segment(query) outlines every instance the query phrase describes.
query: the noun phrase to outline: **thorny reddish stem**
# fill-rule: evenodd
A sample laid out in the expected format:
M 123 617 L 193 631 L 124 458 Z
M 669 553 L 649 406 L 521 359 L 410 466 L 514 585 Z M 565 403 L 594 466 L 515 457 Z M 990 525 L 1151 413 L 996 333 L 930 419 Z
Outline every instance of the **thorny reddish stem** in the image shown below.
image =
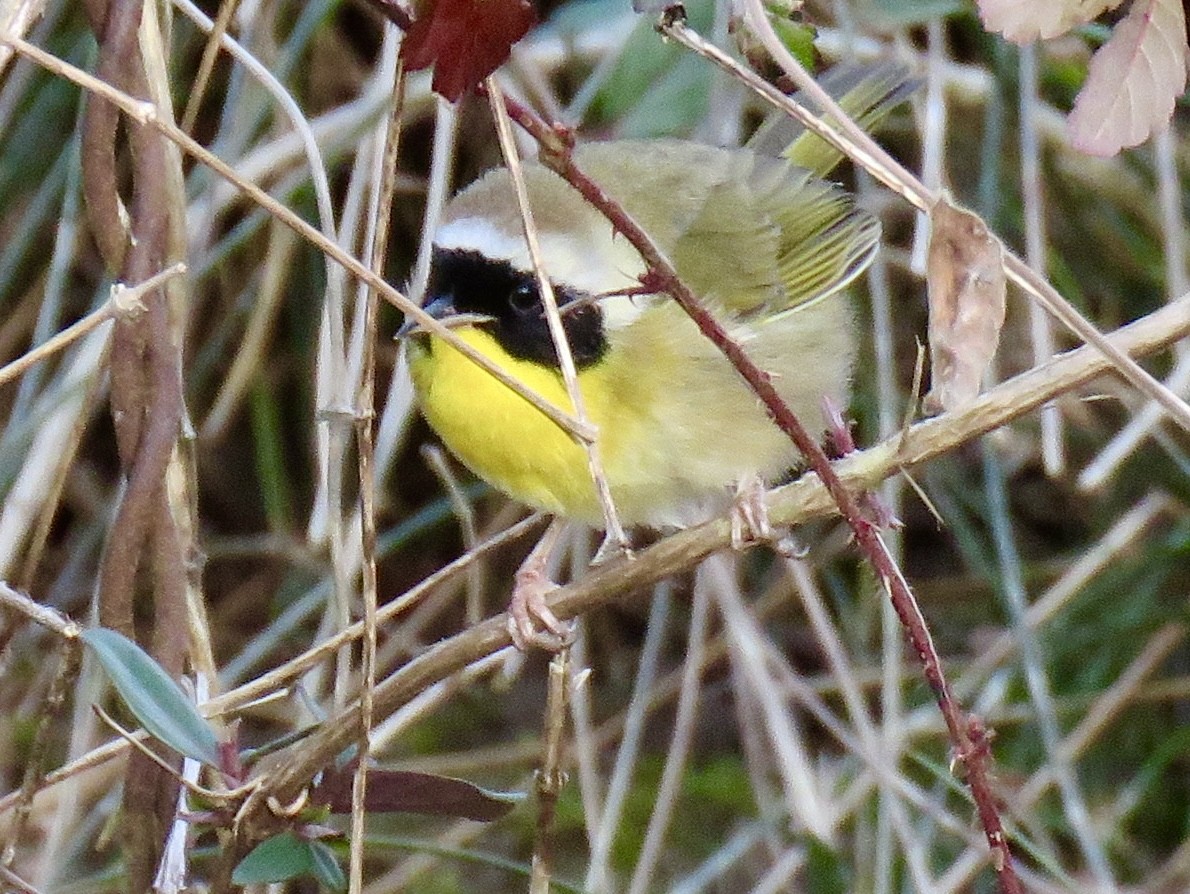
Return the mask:
M 954 759 L 966 769 L 966 777 L 992 853 L 992 860 L 1003 894 L 1019 894 L 1022 890 L 1015 872 L 990 780 L 988 736 L 981 721 L 961 710 L 952 694 L 928 628 L 908 584 L 871 519 L 862 510 L 856 497 L 843 485 L 821 447 L 781 399 L 768 374 L 756 366 L 680 278 L 651 237 L 601 187 L 582 172 L 573 161 L 574 140 L 570 130 L 550 126 L 524 106 L 506 97 L 509 115 L 539 142 L 541 162 L 568 182 L 629 241 L 645 261 L 647 272 L 641 281 L 648 289 L 670 295 L 705 335 L 723 353 L 756 394 L 773 422 L 789 437 L 824 484 L 852 532 L 857 545 L 886 588 L 944 718 L 954 750 Z

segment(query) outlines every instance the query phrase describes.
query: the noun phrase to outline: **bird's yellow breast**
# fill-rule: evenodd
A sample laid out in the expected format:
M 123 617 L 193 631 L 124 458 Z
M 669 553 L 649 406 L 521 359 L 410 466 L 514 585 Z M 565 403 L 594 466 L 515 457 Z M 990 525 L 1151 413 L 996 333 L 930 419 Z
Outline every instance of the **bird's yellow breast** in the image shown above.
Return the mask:
M 757 400 L 733 369 L 676 306 L 653 308 L 629 327 L 632 336 L 614 338 L 604 356 L 579 371 L 579 381 L 590 420 L 597 426 L 600 457 L 621 522 L 654 526 L 685 525 L 724 508 L 729 487 L 756 475 L 768 481 L 790 467 L 795 455 L 790 441 L 769 421 Z M 540 509 L 599 526 L 604 522 L 584 448 L 522 397 L 441 340 L 425 335 L 410 343 L 411 370 L 424 415 L 449 449 L 475 473 L 511 496 Z M 797 319 L 774 321 L 748 344 L 756 360 L 772 372 L 781 395 L 801 418 L 811 420 L 823 393 L 844 400 L 852 355 L 849 311 L 845 302 L 823 302 L 798 312 Z M 459 328 L 456 335 L 559 409 L 572 406 L 558 370 L 510 356 L 490 334 L 476 328 Z
M 584 448 L 525 399 L 437 337 L 424 338 L 423 342 L 411 346 L 411 371 L 426 418 L 451 451 L 475 473 L 512 496 L 540 509 L 597 524 L 602 517 Z M 601 457 L 615 494 L 630 503 L 634 499 L 621 485 L 634 477 L 630 468 L 625 468 L 625 447 L 638 439 L 645 419 L 633 409 L 649 405 L 644 382 L 633 388 L 614 382 L 607 364 L 597 363 L 579 372 L 579 382 L 591 421 L 598 427 Z M 559 371 L 509 356 L 488 333 L 472 328 L 455 330 L 459 337 L 542 397 L 564 411 L 572 407 Z M 637 507 L 626 505 L 621 510 L 631 517 Z

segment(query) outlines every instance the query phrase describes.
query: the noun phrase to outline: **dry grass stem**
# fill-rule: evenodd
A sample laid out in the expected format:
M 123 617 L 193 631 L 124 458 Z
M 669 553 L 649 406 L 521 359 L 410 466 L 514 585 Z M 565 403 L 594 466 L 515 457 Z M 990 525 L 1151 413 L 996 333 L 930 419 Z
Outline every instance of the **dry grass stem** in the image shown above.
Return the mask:
M 511 121 L 498 80 L 490 76 L 485 83 L 505 164 L 509 172 L 515 191 L 526 243 L 544 308 L 551 338 L 556 350 L 564 383 L 576 418 L 588 429 L 596 430 L 588 416 L 571 350 L 559 313 L 556 296 L 548 274 L 545 269 L 539 238 L 532 216 L 519 153 L 515 143 Z M 600 457 L 598 435 L 595 430 L 595 437 L 580 442 L 586 452 L 590 474 L 596 488 L 608 535 L 613 546 L 619 549 L 627 548 L 627 539 L 617 514 Z
M 541 766 L 536 775 L 536 820 L 529 890 L 530 894 L 548 894 L 554 869 L 555 831 L 557 800 L 565 781 L 562 750 L 568 711 L 569 692 L 572 685 L 570 647 L 563 647 L 552 658 L 549 666 L 547 695 L 544 713 Z
M 1031 45 L 1022 48 L 1020 54 L 1020 136 L 1021 170 L 1020 175 L 1026 243 L 1025 258 L 1029 266 L 1041 276 L 1046 276 L 1048 265 L 1044 183 L 1041 173 L 1041 146 L 1037 123 L 1039 100 L 1038 47 Z M 1052 476 L 1061 475 L 1065 469 L 1063 422 L 1059 406 L 1054 404 L 1042 408 L 1040 412 L 1042 457 L 1045 472 Z M 1051 319 L 1036 302 L 1029 302 L 1029 322 L 1034 364 L 1043 362 L 1054 354 L 1055 348 Z

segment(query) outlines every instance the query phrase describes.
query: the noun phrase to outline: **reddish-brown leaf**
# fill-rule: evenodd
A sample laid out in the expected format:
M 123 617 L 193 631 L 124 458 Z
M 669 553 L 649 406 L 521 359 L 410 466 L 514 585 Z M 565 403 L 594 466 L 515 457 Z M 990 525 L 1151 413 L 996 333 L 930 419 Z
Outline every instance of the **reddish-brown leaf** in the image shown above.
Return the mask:
M 367 813 L 401 812 L 462 818 L 485 822 L 501 818 L 513 809 L 524 797 L 518 793 L 496 792 L 481 788 L 467 781 L 433 774 L 377 768 L 369 770 L 364 808 Z M 312 793 L 312 799 L 316 804 L 327 805 L 333 814 L 351 812 L 354 763 L 345 767 L 327 769 Z
M 413 22 L 406 35 L 402 52 L 406 64 L 412 71 L 434 66 L 433 89 L 448 100 L 457 101 L 463 94 L 477 85 L 507 59 L 511 48 L 535 22 L 535 11 L 529 0 L 437 0 Z

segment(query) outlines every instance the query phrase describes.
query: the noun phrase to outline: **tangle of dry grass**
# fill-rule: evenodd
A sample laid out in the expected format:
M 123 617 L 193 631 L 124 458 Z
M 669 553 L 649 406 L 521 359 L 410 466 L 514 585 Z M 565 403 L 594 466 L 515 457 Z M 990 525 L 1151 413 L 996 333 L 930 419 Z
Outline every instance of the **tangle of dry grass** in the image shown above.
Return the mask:
M 376 295 L 418 314 L 384 279 L 425 283 L 426 239 L 456 173 L 496 161 L 484 109 L 436 104 L 421 74 L 408 77 L 404 105 L 385 113 L 397 70 L 397 38 L 353 6 L 327 16 L 283 3 L 257 22 L 226 3 L 213 40 L 191 6 L 150 38 L 114 28 L 97 56 L 102 83 L 80 77 L 91 116 L 77 130 L 76 52 L 86 26 L 50 3 L 40 28 L 4 39 L 19 52 L 0 78 L 0 302 L 4 430 L 0 435 L 0 574 L 29 594 L 2 589 L 0 708 L 13 720 L 0 752 L 4 884 L 19 890 L 114 889 L 122 882 L 100 830 L 120 783 L 112 763 L 128 749 L 95 728 L 89 704 L 107 697 L 87 662 L 76 680 L 67 644 L 93 593 L 152 594 L 169 615 L 151 625 L 168 667 L 186 652 L 214 689 L 203 710 L 254 746 L 312 729 L 258 765 L 258 798 L 223 860 L 198 857 L 189 871 L 226 882 L 237 853 L 278 821 L 267 803 L 292 803 L 320 769 L 356 742 L 382 762 L 452 773 L 495 787 L 528 787 L 542 728 L 561 729 L 561 708 L 546 709 L 544 667 L 511 657 L 502 616 L 464 627 L 460 601 L 502 604 L 515 541 L 536 524 L 464 481 L 452 493 L 481 545 L 461 559 L 434 477 L 419 470 L 408 377 L 382 335 L 395 327 Z M 925 25 L 825 29 L 819 45 L 859 57 L 901 52 L 927 79 L 917 121 L 899 118 L 886 138 L 903 156 L 922 146 L 931 191 L 945 185 L 1025 247 L 1018 282 L 1053 298 L 1043 270 L 1124 355 L 1160 359 L 1126 371 L 1132 382 L 1169 378 L 1139 401 L 1096 347 L 1054 357 L 1041 316 L 1012 308 L 1000 368 L 1014 373 L 966 408 L 900 430 L 918 315 L 908 214 L 866 189 L 890 236 L 870 289 L 886 306 L 856 404 L 869 447 L 835 465 L 848 488 L 912 481 L 946 521 L 946 532 L 903 495 L 901 554 L 959 696 L 996 730 L 997 792 L 1027 890 L 1176 891 L 1190 880 L 1179 718 L 1185 707 L 1186 434 L 1161 420 L 1185 385 L 1185 357 L 1159 354 L 1190 331 L 1183 225 L 1185 145 L 1176 128 L 1127 161 L 1084 163 L 1060 145 L 1058 68 L 1043 48 L 1021 55 L 1019 87 L 1001 90 L 1017 63 L 971 50 L 972 21 L 960 14 Z M 551 817 L 527 807 L 492 825 L 353 815 L 351 883 L 355 890 L 519 890 L 528 886 L 535 825 L 549 833 L 552 881 L 585 878 L 584 891 L 772 890 L 835 884 L 858 890 L 964 891 L 988 870 L 986 845 L 971 826 L 972 806 L 950 775 L 938 716 L 903 660 L 901 632 L 827 523 L 802 561 L 706 560 L 730 542 L 726 518 L 663 537 L 629 561 L 578 569 L 550 603 L 560 617 L 583 619 L 573 662 L 586 684 L 566 689 L 572 727 L 553 751 Z M 611 21 L 535 31 L 498 84 L 515 101 L 608 129 L 642 125 L 624 96 L 668 78 L 706 99 L 679 132 L 755 117 L 753 103 L 681 48 Z M 835 512 L 825 488 L 809 474 L 767 496 L 774 523 L 806 524 Z M 187 278 L 146 297 L 146 314 L 122 319 L 101 270 L 132 287 L 181 259 Z M 726 13 L 689 6 L 710 47 L 727 46 Z M 43 171 L 21 124 L 32 114 L 61 160 Z M 173 126 L 165 97 L 194 84 L 184 127 Z M 125 258 L 126 222 L 154 233 Z M 582 422 L 552 407 L 557 422 L 582 437 Z M 82 236 L 82 194 L 99 224 Z M 128 624 L 133 603 L 102 600 Z M 662 584 L 646 625 L 638 607 Z M 652 75 L 623 62 L 659 59 Z M 52 248 L 27 253 L 22 233 Z M 1009 194 L 1021 183 L 1021 223 Z

